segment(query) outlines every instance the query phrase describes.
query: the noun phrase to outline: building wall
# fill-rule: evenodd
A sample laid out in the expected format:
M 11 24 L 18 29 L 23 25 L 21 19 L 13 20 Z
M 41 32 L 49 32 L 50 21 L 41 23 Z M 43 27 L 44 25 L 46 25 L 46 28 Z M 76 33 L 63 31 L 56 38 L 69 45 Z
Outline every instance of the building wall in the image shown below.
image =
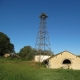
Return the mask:
M 34 59 L 36 62 L 44 62 L 42 61 L 48 58 L 52 56 L 44 55 L 36 55 Z
M 67 52 L 64 52 L 56 56 L 49 59 L 49 65 L 48 63 L 49 67 L 50 68 L 65 68 L 76 69 L 80 69 L 80 58 L 66 51 Z M 71 61 L 71 64 L 67 65 L 68 64 L 62 64 L 65 59 L 67 59 Z

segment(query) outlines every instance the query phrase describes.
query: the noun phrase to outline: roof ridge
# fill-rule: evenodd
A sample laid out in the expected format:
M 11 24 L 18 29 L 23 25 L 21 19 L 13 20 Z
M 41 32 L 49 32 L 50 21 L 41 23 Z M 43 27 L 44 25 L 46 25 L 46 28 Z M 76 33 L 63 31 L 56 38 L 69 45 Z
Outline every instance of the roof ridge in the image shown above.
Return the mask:
M 47 60 L 53 57 L 55 57 L 60 54 L 64 52 L 66 52 L 70 53 L 75 56 L 78 57 L 78 56 L 66 50 L 65 50 L 61 52 L 52 56 L 47 59 Z

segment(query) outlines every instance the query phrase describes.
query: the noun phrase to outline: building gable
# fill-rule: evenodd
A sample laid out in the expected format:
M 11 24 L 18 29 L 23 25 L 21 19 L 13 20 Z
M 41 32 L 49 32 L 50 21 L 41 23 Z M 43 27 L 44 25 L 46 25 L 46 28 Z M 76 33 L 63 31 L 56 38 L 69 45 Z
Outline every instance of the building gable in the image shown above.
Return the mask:
M 73 56 L 79 58 L 79 57 L 70 52 L 65 50 L 65 51 L 59 53 L 53 56 L 52 56 L 49 58 L 48 59 L 54 58 L 62 55 L 63 56 L 64 54 L 65 57 L 69 56 L 69 57 Z

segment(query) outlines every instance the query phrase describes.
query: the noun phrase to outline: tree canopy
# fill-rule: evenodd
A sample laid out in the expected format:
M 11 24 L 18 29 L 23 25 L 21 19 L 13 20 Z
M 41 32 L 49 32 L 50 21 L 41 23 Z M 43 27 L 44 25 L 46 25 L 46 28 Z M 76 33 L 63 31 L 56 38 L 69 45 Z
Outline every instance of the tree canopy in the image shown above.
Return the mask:
M 14 46 L 11 42 L 10 44 L 10 38 L 5 34 L 1 32 L 0 33 L 0 56 L 2 56 L 7 53 L 11 53 L 14 52 Z
M 30 46 L 24 46 L 24 47 L 20 49 L 19 54 L 23 59 L 32 60 L 34 56 L 34 52 L 32 47 Z
M 30 47 L 32 46 L 24 46 L 24 47 L 20 49 L 19 54 L 19 56 L 23 58 L 23 59 L 30 60 L 34 59 L 34 56 L 37 55 L 54 55 L 53 52 L 47 50 L 43 51 L 42 50 L 40 54 L 40 51 L 35 49 L 35 48 Z

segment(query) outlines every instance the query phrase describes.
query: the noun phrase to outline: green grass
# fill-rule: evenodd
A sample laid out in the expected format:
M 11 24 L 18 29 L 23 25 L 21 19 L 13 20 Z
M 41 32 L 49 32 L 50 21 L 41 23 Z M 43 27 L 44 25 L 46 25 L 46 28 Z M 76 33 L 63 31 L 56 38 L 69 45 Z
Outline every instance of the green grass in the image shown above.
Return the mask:
M 39 65 L 39 64 L 32 61 L 25 61 L 17 60 L 3 59 L 0 58 L 0 80 L 80 80 L 80 71 L 76 70 L 70 70 L 56 69 L 48 69 L 43 66 L 45 65 Z

